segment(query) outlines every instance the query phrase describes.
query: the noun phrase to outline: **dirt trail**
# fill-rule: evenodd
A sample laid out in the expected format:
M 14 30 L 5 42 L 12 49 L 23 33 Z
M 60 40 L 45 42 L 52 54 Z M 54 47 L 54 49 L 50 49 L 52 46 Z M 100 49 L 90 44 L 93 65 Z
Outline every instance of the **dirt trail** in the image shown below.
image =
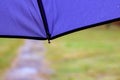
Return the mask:
M 51 68 L 50 70 L 48 64 L 45 59 L 45 54 L 46 50 L 45 49 L 44 42 L 40 41 L 30 40 L 26 40 L 24 45 L 19 49 L 17 58 L 14 61 L 10 69 L 7 73 L 5 77 L 5 80 L 49 80 L 49 77 L 52 73 Z

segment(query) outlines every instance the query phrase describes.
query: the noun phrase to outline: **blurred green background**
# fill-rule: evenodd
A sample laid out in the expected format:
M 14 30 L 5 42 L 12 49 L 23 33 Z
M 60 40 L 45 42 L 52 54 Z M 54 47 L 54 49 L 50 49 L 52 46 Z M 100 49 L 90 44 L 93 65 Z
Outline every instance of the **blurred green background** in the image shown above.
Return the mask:
M 55 70 L 55 74 L 51 76 L 51 80 L 120 80 L 120 30 L 117 26 L 113 25 L 112 26 L 112 27 L 108 29 L 109 28 L 103 27 L 106 25 L 102 25 L 104 26 L 101 26 L 85 30 L 73 33 L 69 35 L 53 40 L 51 44 L 48 44 L 46 40 L 45 43 L 47 49 L 47 52 L 46 57 L 51 64 L 52 69 Z M 0 39 L 0 75 L 2 76 L 4 73 L 10 66 L 13 60 L 16 56 L 17 51 L 19 47 L 23 44 L 23 40 L 17 39 Z

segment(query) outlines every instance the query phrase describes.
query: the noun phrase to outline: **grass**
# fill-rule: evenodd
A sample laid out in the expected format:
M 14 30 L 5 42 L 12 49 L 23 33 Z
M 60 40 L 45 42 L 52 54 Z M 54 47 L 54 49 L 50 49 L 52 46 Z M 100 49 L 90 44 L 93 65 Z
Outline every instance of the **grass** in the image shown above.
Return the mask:
M 51 80 L 94 80 L 120 80 L 120 61 L 120 45 L 120 29 L 116 28 L 112 28 L 107 30 L 102 28 L 91 28 L 93 29 L 89 29 L 74 33 L 71 34 L 57 39 L 52 41 L 51 45 L 46 43 L 46 47 L 48 48 L 48 51 L 46 55 L 48 60 L 52 63 L 52 67 L 55 71 L 55 73 L 52 77 Z M 10 65 L 10 64 L 15 56 L 16 56 L 16 51 L 18 47 L 22 44 L 22 41 L 21 40 L 9 39 L 0 39 L 0 73 L 4 72 Z
M 11 39 L 0 39 L 0 77 L 3 73 L 4 75 L 4 73 L 9 66 L 10 68 L 10 65 L 15 57 L 16 56 L 17 48 L 21 45 L 22 41 L 21 40 Z M 0 78 L 0 80 L 1 80 L 1 79 Z
M 101 28 L 95 28 L 91 29 L 85 30 L 78 32 L 74 33 L 67 36 L 62 37 L 53 41 L 51 45 L 47 45 L 48 47 L 48 52 L 47 56 L 50 61 L 52 62 L 53 66 L 52 66 L 56 71 L 56 73 L 51 80 L 90 80 L 120 80 L 120 72 L 119 67 L 120 69 L 120 62 L 119 64 L 120 58 L 120 30 L 117 28 L 110 29 L 108 30 Z

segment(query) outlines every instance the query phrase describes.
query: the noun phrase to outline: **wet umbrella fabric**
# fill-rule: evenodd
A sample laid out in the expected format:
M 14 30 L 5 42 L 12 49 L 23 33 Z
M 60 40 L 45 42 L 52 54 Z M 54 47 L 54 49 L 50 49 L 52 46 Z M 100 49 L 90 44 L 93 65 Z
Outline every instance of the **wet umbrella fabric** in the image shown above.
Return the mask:
M 69 33 L 84 29 L 98 25 L 113 21 L 120 20 L 120 0 L 0 0 L 0 37 L 20 38 L 36 39 L 40 39 L 44 40 L 47 39 L 54 39 L 58 37 L 62 36 Z

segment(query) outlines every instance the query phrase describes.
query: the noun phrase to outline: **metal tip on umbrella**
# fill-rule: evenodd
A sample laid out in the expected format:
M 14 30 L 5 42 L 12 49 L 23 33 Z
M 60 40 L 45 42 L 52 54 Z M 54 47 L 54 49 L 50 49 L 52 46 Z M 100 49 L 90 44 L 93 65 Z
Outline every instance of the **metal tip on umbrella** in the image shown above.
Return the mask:
M 49 45 L 51 42 L 51 40 L 48 40 Z

